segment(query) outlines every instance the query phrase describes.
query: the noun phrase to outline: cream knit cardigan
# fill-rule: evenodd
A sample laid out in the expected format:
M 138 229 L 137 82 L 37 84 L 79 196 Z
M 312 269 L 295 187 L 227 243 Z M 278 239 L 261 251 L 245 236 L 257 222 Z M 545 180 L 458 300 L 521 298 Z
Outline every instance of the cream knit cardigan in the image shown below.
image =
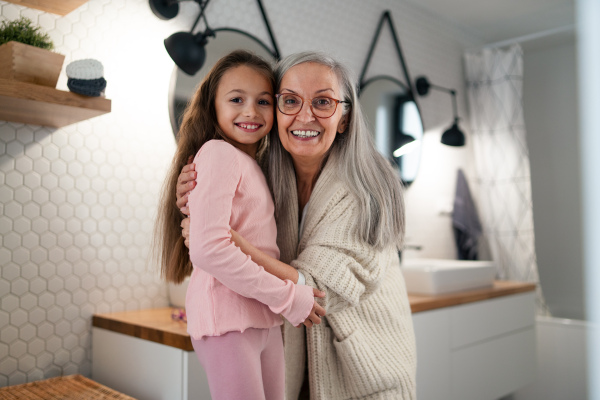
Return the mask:
M 396 248 L 379 251 L 358 239 L 355 229 L 358 211 L 356 200 L 336 177 L 335 168 L 326 165 L 312 192 L 305 219 L 302 237 L 298 238 L 298 207 L 295 181 L 290 187 L 289 202 L 285 210 L 280 210 L 278 217 L 278 243 L 281 253 L 281 260 L 302 271 L 306 278 L 306 284 L 326 292 L 326 296 L 321 303 L 328 311 L 321 324 L 308 329 L 292 327 L 286 320 L 283 328 L 286 366 L 286 400 L 297 400 L 303 380 L 306 352 L 308 357 L 311 400 L 364 399 L 415 399 L 416 349 L 410 308 Z

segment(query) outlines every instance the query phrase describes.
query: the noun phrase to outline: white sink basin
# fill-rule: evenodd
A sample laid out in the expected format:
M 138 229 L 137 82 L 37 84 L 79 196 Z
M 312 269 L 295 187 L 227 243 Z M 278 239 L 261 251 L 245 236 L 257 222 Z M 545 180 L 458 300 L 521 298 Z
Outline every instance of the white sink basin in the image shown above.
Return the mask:
M 402 261 L 402 270 L 406 283 L 408 293 L 435 295 L 485 287 L 492 285 L 496 274 L 494 262 L 490 261 L 474 261 L 439 259 L 407 259 Z

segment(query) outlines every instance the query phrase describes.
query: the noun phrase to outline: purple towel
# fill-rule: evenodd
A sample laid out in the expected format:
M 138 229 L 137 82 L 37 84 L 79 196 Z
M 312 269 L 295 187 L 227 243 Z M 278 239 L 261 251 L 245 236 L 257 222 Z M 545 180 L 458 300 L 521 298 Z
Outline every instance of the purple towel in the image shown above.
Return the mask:
M 462 170 L 460 168 L 457 173 L 456 191 L 452 215 L 452 224 L 458 252 L 458 259 L 465 260 L 478 260 L 478 240 L 482 232 L 482 228 L 477 213 L 468 185 L 467 181 Z

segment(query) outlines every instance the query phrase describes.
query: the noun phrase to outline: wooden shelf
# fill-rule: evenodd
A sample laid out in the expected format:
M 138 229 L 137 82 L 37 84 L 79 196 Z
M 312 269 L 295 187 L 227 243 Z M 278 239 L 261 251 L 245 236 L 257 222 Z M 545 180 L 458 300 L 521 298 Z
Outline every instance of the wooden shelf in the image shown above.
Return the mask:
M 66 91 L 62 91 L 49 87 L 12 80 L 0 79 L 0 120 L 53 127 L 58 128 L 111 112 L 111 100 L 100 97 L 89 97 Z
M 6 0 L 6 1 L 19 5 L 40 10 L 47 12 L 64 16 L 87 2 L 89 0 L 62 0 L 58 1 L 54 0 Z

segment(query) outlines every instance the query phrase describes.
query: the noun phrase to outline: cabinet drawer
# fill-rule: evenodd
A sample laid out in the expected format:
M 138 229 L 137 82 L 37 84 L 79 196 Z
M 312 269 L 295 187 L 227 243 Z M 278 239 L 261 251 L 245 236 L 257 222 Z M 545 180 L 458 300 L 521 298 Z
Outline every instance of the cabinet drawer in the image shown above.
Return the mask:
M 535 327 L 514 332 L 493 340 L 483 342 L 454 351 L 451 356 L 451 398 L 455 400 L 495 400 L 515 391 L 533 380 L 536 369 L 536 362 Z
M 535 292 L 523 293 L 454 307 L 451 312 L 450 319 L 450 344 L 452 350 L 511 332 L 534 326 L 535 322 L 534 296 Z

